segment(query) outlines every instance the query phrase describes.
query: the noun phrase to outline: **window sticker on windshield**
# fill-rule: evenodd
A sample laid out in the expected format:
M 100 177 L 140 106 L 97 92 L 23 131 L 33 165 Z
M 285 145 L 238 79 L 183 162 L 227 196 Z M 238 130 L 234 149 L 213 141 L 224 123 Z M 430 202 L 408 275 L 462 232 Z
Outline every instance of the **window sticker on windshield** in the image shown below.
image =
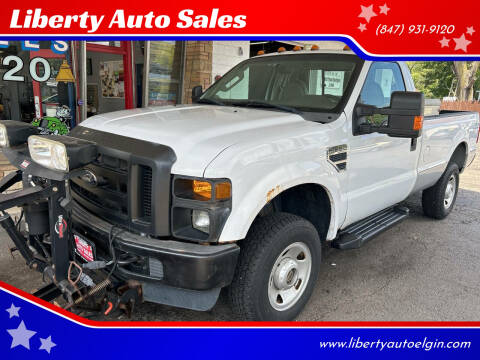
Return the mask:
M 325 71 L 325 94 L 328 94 L 338 96 L 342 96 L 343 92 L 344 76 L 345 73 L 342 71 Z

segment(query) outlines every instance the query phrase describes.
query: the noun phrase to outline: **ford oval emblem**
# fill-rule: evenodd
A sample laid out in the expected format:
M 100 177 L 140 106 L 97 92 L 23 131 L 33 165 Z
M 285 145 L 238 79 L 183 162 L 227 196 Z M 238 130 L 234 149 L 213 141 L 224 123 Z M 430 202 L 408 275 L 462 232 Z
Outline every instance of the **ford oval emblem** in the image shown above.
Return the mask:
M 91 171 L 87 169 L 85 169 L 85 173 L 82 175 L 80 177 L 81 180 L 92 186 L 97 186 L 98 184 L 98 180 L 96 175 Z

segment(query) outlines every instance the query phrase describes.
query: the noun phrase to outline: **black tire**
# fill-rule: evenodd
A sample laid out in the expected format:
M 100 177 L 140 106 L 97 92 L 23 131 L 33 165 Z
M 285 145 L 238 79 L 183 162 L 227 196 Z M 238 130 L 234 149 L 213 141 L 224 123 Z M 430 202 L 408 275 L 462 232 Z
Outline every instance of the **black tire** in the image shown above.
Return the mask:
M 305 219 L 295 215 L 284 213 L 276 213 L 256 220 L 248 234 L 246 239 L 242 241 L 240 255 L 233 281 L 228 292 L 229 300 L 235 314 L 242 320 L 257 321 L 289 321 L 294 319 L 301 311 L 309 299 L 318 277 L 318 271 L 321 261 L 321 243 L 318 233 L 313 225 Z M 300 243 L 307 246 L 311 256 L 311 266 L 310 274 L 302 293 L 290 308 L 279 311 L 271 305 L 268 293 L 270 277 L 275 264 L 281 255 L 285 256 L 287 247 Z M 300 256 L 299 261 L 303 261 Z
M 435 185 L 423 191 L 422 196 L 422 205 L 424 213 L 426 216 L 437 219 L 443 219 L 448 216 L 454 207 L 458 192 L 459 182 L 459 169 L 457 163 L 450 163 L 440 179 L 439 179 Z M 454 193 L 453 200 L 450 202 L 448 208 L 445 201 L 447 186 L 452 177 L 455 179 Z

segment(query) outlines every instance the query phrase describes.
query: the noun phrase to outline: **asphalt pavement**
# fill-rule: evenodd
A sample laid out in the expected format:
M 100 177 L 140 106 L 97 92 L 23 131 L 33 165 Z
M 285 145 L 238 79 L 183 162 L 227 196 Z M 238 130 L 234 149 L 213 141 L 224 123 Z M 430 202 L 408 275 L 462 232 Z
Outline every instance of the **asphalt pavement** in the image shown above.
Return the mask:
M 386 232 L 357 250 L 342 251 L 328 248 L 324 249 L 323 262 L 318 282 L 310 301 L 297 320 L 314 321 L 458 321 L 480 320 L 480 151 L 475 161 L 461 176 L 460 188 L 455 208 L 447 219 L 439 221 L 424 217 L 421 207 L 421 196 L 417 194 L 407 199 L 406 204 L 411 208 L 411 215 L 407 220 Z M 181 321 L 202 321 L 235 320 L 228 306 L 224 292 L 211 312 L 199 312 L 147 303 L 138 306 L 132 320 Z M 12 257 L 9 251 L 11 242 L 2 230 L 0 234 L 0 280 L 27 291 L 31 291 L 41 286 L 41 275 L 28 269 L 18 253 Z

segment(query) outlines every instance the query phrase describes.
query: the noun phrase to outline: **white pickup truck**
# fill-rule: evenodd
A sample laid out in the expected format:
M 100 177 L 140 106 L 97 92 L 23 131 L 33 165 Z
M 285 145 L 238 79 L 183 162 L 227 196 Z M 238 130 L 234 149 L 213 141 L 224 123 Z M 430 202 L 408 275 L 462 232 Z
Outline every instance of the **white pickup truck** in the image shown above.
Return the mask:
M 67 174 L 72 201 L 70 259 L 87 270 L 92 261 L 117 280 L 140 283 L 143 300 L 200 310 L 210 309 L 216 302 L 221 288 L 227 287 L 233 309 L 243 320 L 293 320 L 308 301 L 317 280 L 323 242 L 342 250 L 358 248 L 373 237 L 406 217 L 409 210 L 397 205 L 413 193 L 421 191 L 425 215 L 437 219 L 445 218 L 453 209 L 459 185 L 459 175 L 474 159 L 479 133 L 479 113 L 445 112 L 437 116 L 423 117 L 424 96 L 416 91 L 406 63 L 391 61 L 364 61 L 350 51 L 294 51 L 257 56 L 240 63 L 204 92 L 198 87 L 193 90 L 194 104 L 129 110 L 95 116 L 81 123 L 67 136 L 30 136 L 26 145 L 11 137 L 5 153 L 29 178 L 34 188 L 44 186 L 31 178 L 61 179 L 57 174 Z M 59 249 L 56 253 L 55 283 L 62 279 Z M 10 124 L 3 124 L 6 134 L 0 136 L 9 139 Z M 55 242 L 44 240 L 44 247 L 55 246 Z

